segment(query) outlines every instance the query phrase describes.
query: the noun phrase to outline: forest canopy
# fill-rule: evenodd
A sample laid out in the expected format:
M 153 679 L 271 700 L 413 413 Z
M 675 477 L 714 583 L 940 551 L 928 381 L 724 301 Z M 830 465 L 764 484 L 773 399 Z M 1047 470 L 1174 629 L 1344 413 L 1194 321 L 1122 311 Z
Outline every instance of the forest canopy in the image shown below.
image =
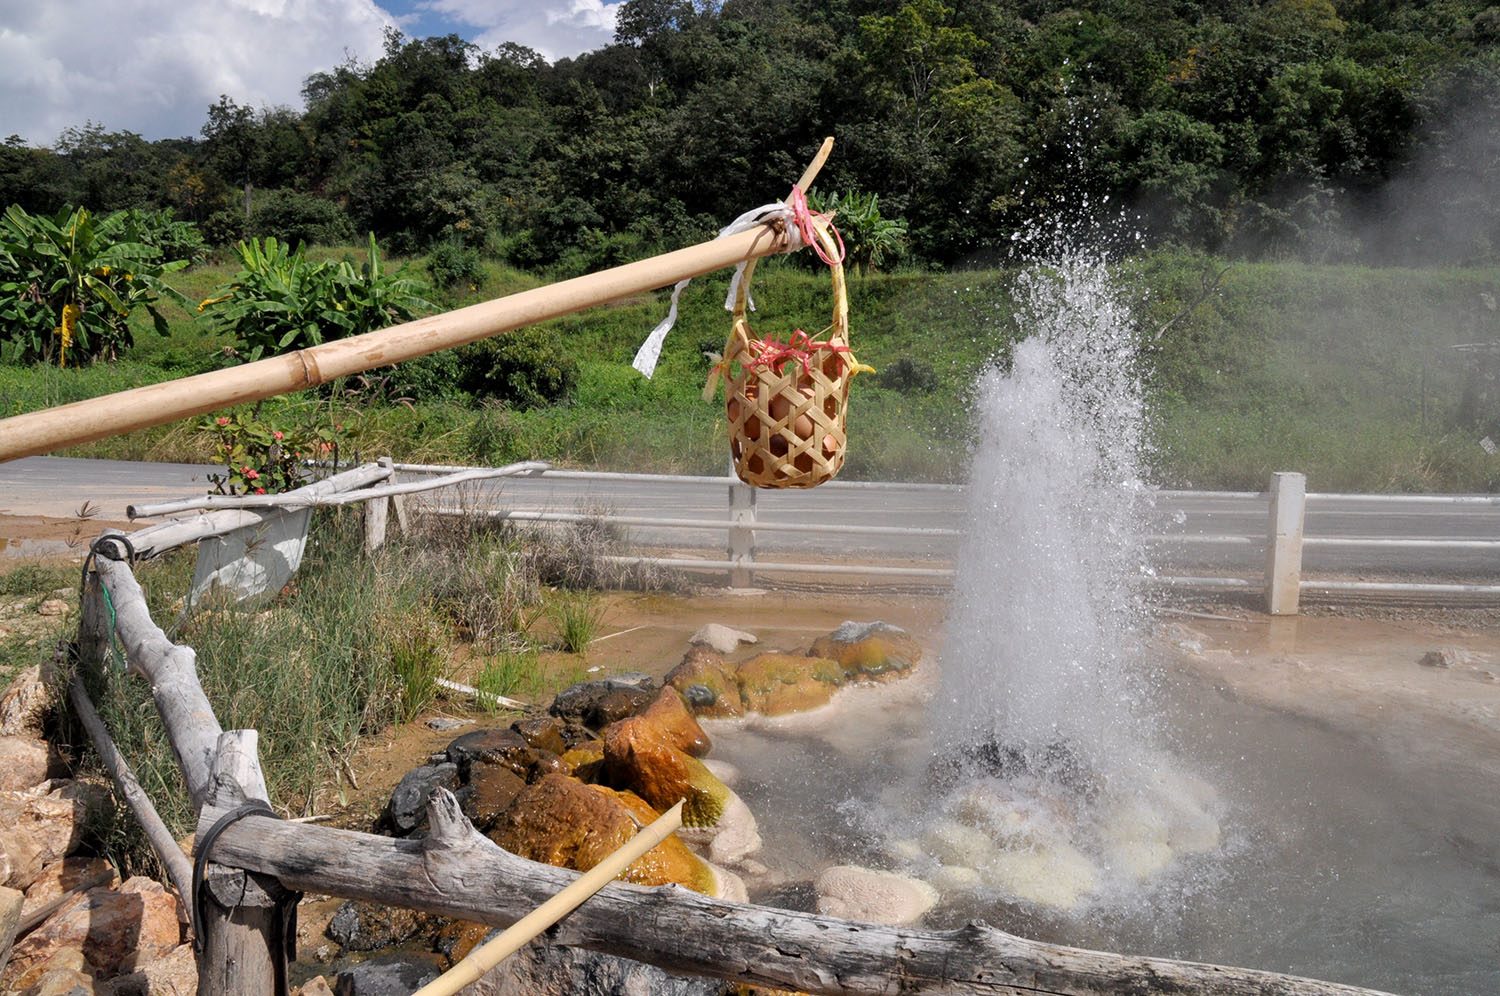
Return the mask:
M 305 80 L 303 108 L 245 106 L 227 94 L 207 110 L 200 135 L 156 142 L 85 121 L 39 149 L 13 137 L 0 145 L 0 202 L 47 214 L 73 204 L 101 213 L 126 208 L 172 209 L 221 245 L 252 235 L 338 244 L 370 230 L 398 252 L 461 244 L 530 268 L 579 272 L 695 241 L 747 208 L 783 194 L 823 134 L 836 135 L 839 150 L 817 185 L 826 195 L 878 195 L 879 213 L 904 222 L 906 262 L 942 266 L 992 262 L 1005 255 L 1014 235 L 1068 210 L 1123 212 L 1146 242 L 1241 256 L 1404 263 L 1494 262 L 1500 248 L 1500 8 L 1471 0 L 1351 0 L 1016 2 L 831 0 L 627 0 L 612 45 L 555 64 L 515 43 L 484 51 L 456 36 L 415 38 L 389 33 L 382 57 L 368 64 L 353 61 Z

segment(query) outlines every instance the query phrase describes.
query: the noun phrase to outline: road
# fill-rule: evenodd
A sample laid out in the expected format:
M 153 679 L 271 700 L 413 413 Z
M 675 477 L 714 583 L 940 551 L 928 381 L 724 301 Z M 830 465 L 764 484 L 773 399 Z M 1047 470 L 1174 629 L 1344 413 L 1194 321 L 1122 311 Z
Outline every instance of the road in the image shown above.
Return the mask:
M 1500 498 L 1456 506 L 1429 503 L 1420 496 L 1375 502 L 1351 496 L 1320 498 L 1309 498 L 1305 529 L 1304 568 L 1309 573 L 1415 576 L 1493 583 L 1500 579 L 1500 550 L 1321 546 L 1319 540 L 1388 539 L 1492 542 L 1500 538 Z M 35 457 L 0 465 L 0 514 L 67 517 L 88 501 L 101 519 L 124 520 L 127 505 L 205 493 L 211 466 Z M 694 481 L 681 478 L 596 480 L 552 476 L 485 482 L 434 494 L 433 501 L 449 507 L 557 512 L 591 511 L 626 517 L 724 520 L 728 514 L 728 481 Z M 1263 571 L 1267 512 L 1263 496 L 1163 491 L 1146 515 L 1154 564 L 1163 571 L 1256 577 Z M 756 520 L 762 524 L 863 525 L 961 531 L 966 499 L 961 488 L 901 485 L 874 486 L 837 482 L 812 491 L 756 491 Z M 809 557 L 849 554 L 904 560 L 950 561 L 962 536 L 851 536 L 764 530 L 757 532 L 757 557 L 778 553 Z M 723 553 L 726 543 L 724 530 L 629 526 L 632 539 L 643 545 Z M 1205 542 L 1202 537 L 1233 536 L 1234 543 Z

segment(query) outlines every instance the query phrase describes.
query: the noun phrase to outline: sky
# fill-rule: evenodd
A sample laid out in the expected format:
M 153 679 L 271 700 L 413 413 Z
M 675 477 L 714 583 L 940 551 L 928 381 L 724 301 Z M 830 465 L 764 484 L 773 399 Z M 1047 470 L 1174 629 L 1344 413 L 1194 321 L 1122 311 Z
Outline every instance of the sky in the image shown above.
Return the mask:
M 507 40 L 533 47 L 552 61 L 596 48 L 611 40 L 617 4 L 598 0 L 163 0 L 0 0 L 0 140 L 14 133 L 32 145 L 51 145 L 65 128 L 96 122 L 109 131 L 131 130 L 150 140 L 197 135 L 206 118 L 206 109 L 222 94 L 254 107 L 285 105 L 300 109 L 302 81 L 312 73 L 333 68 L 351 57 L 370 63 L 381 55 L 385 28 L 395 26 L 411 37 L 456 33 L 488 50 Z

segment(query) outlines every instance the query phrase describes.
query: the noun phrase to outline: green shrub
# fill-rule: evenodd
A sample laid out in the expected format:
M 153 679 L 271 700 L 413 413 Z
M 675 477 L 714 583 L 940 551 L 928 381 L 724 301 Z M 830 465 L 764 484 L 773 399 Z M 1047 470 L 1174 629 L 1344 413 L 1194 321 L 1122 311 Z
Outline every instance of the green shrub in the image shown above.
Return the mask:
M 277 189 L 265 192 L 258 197 L 252 209 L 249 222 L 249 231 L 252 236 L 273 237 L 292 245 L 344 245 L 354 241 L 357 235 L 348 217 L 338 205 L 322 197 L 289 189 Z
M 882 386 L 903 394 L 916 393 L 931 393 L 938 385 L 938 379 L 930 364 L 918 359 L 903 356 L 884 366 L 877 374 L 877 382 Z
M 432 250 L 427 259 L 428 272 L 434 286 L 445 290 L 461 284 L 468 285 L 471 290 L 484 281 L 485 273 L 477 249 L 450 241 L 441 243 Z
M 570 397 L 578 380 L 578 364 L 572 353 L 552 330 L 529 328 L 483 340 L 467 348 L 464 357 L 465 369 L 462 386 L 475 396 L 503 401 L 518 410 L 558 403 Z
M 294 251 L 274 238 L 241 242 L 235 249 L 242 267 L 233 282 L 199 305 L 199 311 L 210 310 L 218 326 L 236 336 L 243 358 L 254 361 L 265 355 L 316 345 L 326 340 L 361 334 L 413 317 L 418 311 L 431 310 L 433 306 L 418 295 L 419 284 L 399 274 L 383 274 L 378 247 L 372 233 L 368 241 L 367 258 L 357 273 L 349 262 L 314 262 L 307 259 L 300 246 Z

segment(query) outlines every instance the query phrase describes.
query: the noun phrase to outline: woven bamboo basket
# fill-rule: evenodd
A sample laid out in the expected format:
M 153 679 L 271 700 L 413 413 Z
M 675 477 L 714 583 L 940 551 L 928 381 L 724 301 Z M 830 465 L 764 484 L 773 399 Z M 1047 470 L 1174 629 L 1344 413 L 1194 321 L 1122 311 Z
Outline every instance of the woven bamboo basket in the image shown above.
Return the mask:
M 747 304 L 755 260 L 748 261 L 733 306 L 733 324 L 725 351 L 726 409 L 732 458 L 737 476 L 747 484 L 762 488 L 811 488 L 834 478 L 844 463 L 847 443 L 846 422 L 850 385 L 858 367 L 849 349 L 848 300 L 842 263 L 832 265 L 833 315 L 829 329 L 806 341 L 805 358 L 785 358 L 780 364 L 760 362 L 761 353 L 748 325 Z M 814 222 L 815 233 L 832 259 L 839 255 L 825 223 Z

